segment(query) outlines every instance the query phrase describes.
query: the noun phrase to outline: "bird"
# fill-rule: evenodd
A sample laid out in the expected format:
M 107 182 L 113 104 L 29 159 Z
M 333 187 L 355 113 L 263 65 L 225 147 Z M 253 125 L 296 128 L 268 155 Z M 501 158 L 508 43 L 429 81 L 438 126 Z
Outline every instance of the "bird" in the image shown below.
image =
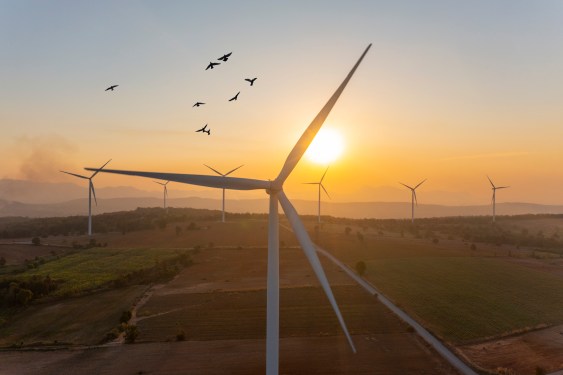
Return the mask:
M 247 78 L 244 80 L 250 82 L 250 86 L 253 86 L 254 81 L 258 78 L 257 77 L 252 79 Z
M 228 100 L 231 101 L 238 100 L 238 95 L 240 94 L 240 90 L 235 96 Z
M 104 90 L 107 91 L 109 90 L 114 91 L 114 88 L 118 87 L 120 85 L 113 85 Z
M 204 70 L 213 69 L 214 69 L 214 66 L 219 65 L 221 64 L 219 63 L 210 62 L 206 69 Z
M 216 60 L 220 60 L 226 62 L 231 55 L 232 53 L 231 51 L 230 53 L 226 54 Z
M 205 124 L 205 126 L 198 130 L 196 130 L 196 132 L 200 132 L 207 133 L 207 135 L 210 135 L 210 129 L 208 129 L 206 130 L 208 124 Z
M 197 102 L 191 107 L 198 107 L 205 104 L 206 103 L 201 102 Z

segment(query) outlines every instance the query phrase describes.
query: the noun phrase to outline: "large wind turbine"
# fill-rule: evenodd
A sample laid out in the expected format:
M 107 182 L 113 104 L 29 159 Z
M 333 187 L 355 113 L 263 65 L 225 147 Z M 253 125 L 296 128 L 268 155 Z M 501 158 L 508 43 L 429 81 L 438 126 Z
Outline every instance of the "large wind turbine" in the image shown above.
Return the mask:
M 94 197 L 95 202 L 97 206 L 97 201 L 94 186 L 92 180 L 111 160 L 110 158 L 103 166 L 98 169 L 91 169 L 95 172 L 89 177 L 69 172 L 65 171 L 60 171 L 60 172 L 74 176 L 80 178 L 89 180 L 89 190 L 88 205 L 89 203 L 88 212 L 88 235 L 91 236 L 92 234 L 92 206 L 91 208 L 92 194 Z
M 165 181 L 167 182 L 163 183 L 159 181 L 152 181 L 154 182 L 162 186 L 163 186 L 164 205 L 164 209 L 166 209 L 166 199 L 168 194 L 167 189 L 167 184 L 171 181 Z
M 329 168 L 330 167 L 327 167 L 319 182 L 314 182 L 304 183 L 307 184 L 318 185 L 318 222 L 320 225 L 321 221 L 321 187 L 322 189 L 330 199 L 330 196 L 322 183 L 323 180 Z
M 424 179 L 424 180 L 414 187 L 414 188 L 405 184 L 400 182 L 400 184 L 401 184 L 411 190 L 411 202 L 412 210 L 411 208 L 412 214 L 411 222 L 414 224 L 414 210 L 415 202 L 417 206 L 417 204 L 416 189 L 426 181 L 426 179 Z
M 352 340 L 337 304 L 317 254 L 315 247 L 308 234 L 295 209 L 283 191 L 283 185 L 311 143 L 359 65 L 371 46 L 370 43 L 344 80 L 310 124 L 301 136 L 288 156 L 278 176 L 273 180 L 263 180 L 220 176 L 118 170 L 104 170 L 103 172 L 145 177 L 216 188 L 242 190 L 264 189 L 269 195 L 268 255 L 267 280 L 266 375 L 278 375 L 279 353 L 279 228 L 278 203 L 280 203 L 291 226 L 333 309 L 351 347 L 354 352 L 356 351 Z M 95 170 L 90 167 L 86 170 Z
M 493 223 L 495 222 L 496 212 L 496 190 L 501 189 L 507 188 L 510 186 L 498 186 L 500 187 L 495 186 L 491 179 L 490 179 L 488 175 L 487 177 L 492 187 L 493 194 L 492 195 L 493 216 Z
M 229 175 L 235 171 L 243 166 L 244 165 L 241 165 L 224 174 L 223 174 L 215 169 L 205 164 L 204 163 L 205 166 L 214 172 L 223 177 L 225 177 Z M 223 188 L 222 191 L 222 221 L 224 224 L 225 220 L 225 188 Z

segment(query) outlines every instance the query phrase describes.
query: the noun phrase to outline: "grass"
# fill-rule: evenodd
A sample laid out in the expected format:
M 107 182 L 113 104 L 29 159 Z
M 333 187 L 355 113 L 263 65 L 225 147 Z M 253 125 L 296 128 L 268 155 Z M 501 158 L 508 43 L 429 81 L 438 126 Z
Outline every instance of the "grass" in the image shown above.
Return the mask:
M 26 278 L 36 275 L 42 277 L 48 276 L 53 279 L 64 281 L 52 295 L 56 296 L 75 295 L 87 291 L 98 289 L 119 278 L 132 272 L 153 267 L 157 262 L 171 259 L 180 254 L 183 250 L 171 249 L 123 249 L 94 248 L 86 250 L 81 250 L 76 253 L 45 264 L 18 275 L 17 279 Z
M 427 257 L 425 258 L 375 259 L 367 261 L 367 278 L 408 312 L 417 316 L 434 332 L 448 340 L 458 344 L 473 340 L 507 333 L 544 324 L 559 324 L 563 322 L 563 299 L 560 294 L 563 289 L 563 279 L 552 275 L 497 259 L 464 257 Z

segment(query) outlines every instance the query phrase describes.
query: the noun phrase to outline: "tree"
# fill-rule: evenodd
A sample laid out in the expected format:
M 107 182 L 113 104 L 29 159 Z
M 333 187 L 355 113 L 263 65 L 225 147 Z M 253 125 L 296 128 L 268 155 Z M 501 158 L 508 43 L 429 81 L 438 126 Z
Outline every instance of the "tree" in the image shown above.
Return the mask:
M 139 334 L 139 331 L 136 325 L 128 325 L 126 329 L 125 330 L 125 339 L 126 343 L 134 343 Z
M 38 246 L 41 244 L 41 241 L 39 237 L 33 237 L 31 241 L 33 245 Z
M 357 273 L 361 276 L 363 276 L 365 273 L 367 267 L 365 262 L 363 261 L 358 261 L 355 266 Z

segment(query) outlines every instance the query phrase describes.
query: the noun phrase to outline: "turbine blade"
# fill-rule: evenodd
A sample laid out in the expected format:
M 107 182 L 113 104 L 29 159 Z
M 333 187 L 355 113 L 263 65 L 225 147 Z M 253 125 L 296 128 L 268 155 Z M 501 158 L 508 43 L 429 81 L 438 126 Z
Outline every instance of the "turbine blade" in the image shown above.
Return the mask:
M 92 178 L 98 174 L 112 159 L 109 159 L 105 164 L 94 172 L 90 178 Z
M 419 186 L 423 184 L 426 180 L 425 178 L 424 180 L 414 187 L 414 189 L 418 188 Z
M 405 184 L 401 182 L 399 182 L 400 184 L 406 187 L 411 190 L 415 190 L 413 188 L 408 185 Z
M 164 187 L 164 195 L 167 196 L 168 194 L 167 190 L 167 186 L 165 184 Z
M 503 186 L 499 187 L 496 187 L 496 189 L 501 189 L 508 188 L 511 186 Z
M 97 200 L 95 192 L 94 185 L 90 177 L 90 188 L 92 192 L 96 206 L 97 206 Z
M 321 184 L 322 182 L 323 181 L 326 174 L 329 168 L 330 167 L 327 167 L 323 175 L 322 176 L 321 180 L 320 181 Z
M 152 182 L 159 184 L 159 185 L 163 185 L 164 187 L 165 184 L 161 182 L 157 181 L 152 180 L 154 181 Z
M 245 165 L 240 165 L 239 167 L 235 168 L 232 170 L 226 173 L 224 176 L 228 176 L 229 175 L 240 168 L 244 166 Z
M 302 183 L 305 184 L 319 185 L 321 183 L 315 182 L 307 182 L 309 183 Z
M 215 169 L 205 164 L 204 164 L 205 166 L 214 172 L 221 176 L 225 176 L 224 175 Z
M 229 177 L 202 175 L 155 172 L 132 171 L 105 169 L 101 173 L 109 173 L 152 178 L 176 182 L 200 186 L 238 190 L 270 189 L 271 185 L 270 181 L 252 179 Z M 86 168 L 84 169 L 92 171 L 97 169 L 91 168 Z
M 280 172 L 275 181 L 275 185 L 281 187 L 303 155 L 316 135 L 349 81 L 371 46 L 371 43 L 365 50 L 359 59 L 353 67 L 347 76 L 325 105 L 310 124 L 301 136 L 288 156 Z
M 292 228 L 294 233 L 298 239 L 300 244 L 314 271 L 331 305 L 354 353 L 357 352 L 333 294 L 329 283 L 319 259 L 314 245 L 309 236 L 295 209 L 283 191 L 278 192 L 279 201 Z
M 60 172 L 71 175 L 77 177 L 85 179 L 89 179 L 90 178 L 82 175 L 80 175 L 73 173 L 64 171 L 60 171 Z
M 492 181 L 487 174 L 487 177 L 492 187 L 495 188 L 495 186 Z
M 320 186 L 324 191 L 329 198 L 330 200 L 331 198 L 329 194 L 322 183 L 318 185 L 320 185 Z
M 412 191 L 415 204 L 416 204 L 417 207 L 418 205 L 416 191 L 414 188 Z

